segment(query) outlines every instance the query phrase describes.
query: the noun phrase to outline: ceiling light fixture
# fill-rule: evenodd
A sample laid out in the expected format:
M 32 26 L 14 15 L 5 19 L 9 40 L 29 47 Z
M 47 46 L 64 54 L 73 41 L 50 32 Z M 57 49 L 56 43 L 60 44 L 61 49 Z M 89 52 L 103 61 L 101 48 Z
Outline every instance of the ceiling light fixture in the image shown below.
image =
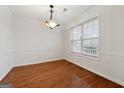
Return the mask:
M 56 23 L 56 22 L 52 20 L 52 15 L 54 11 L 53 10 L 54 6 L 52 5 L 50 5 L 50 19 L 45 21 L 45 25 L 51 29 L 55 28 L 56 26 L 60 26 L 60 25 Z

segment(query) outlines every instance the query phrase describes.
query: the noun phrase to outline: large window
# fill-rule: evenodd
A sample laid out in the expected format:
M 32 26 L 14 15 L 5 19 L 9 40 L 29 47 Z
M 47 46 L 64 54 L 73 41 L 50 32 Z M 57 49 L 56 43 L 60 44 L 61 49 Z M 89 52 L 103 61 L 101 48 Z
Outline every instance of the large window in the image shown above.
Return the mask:
M 99 31 L 98 18 L 93 18 L 95 19 L 91 19 L 91 20 L 84 23 L 80 25 L 73 28 L 71 32 L 71 48 L 72 52 L 74 52 L 82 54 L 93 57 L 96 57 L 97 59 L 98 55 L 98 49 L 99 45 L 98 47 L 99 42 L 98 44 L 99 38 Z

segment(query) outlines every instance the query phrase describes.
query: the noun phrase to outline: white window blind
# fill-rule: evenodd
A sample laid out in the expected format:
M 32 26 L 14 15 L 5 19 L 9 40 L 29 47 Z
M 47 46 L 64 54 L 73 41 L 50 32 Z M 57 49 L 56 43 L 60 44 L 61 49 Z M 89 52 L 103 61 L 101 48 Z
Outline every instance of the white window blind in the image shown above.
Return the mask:
M 98 50 L 97 52 L 98 48 L 98 37 L 99 39 L 98 31 L 99 33 L 98 24 L 98 19 L 97 18 L 92 20 L 91 20 L 83 24 L 83 34 L 82 39 L 83 37 L 82 42 L 82 47 L 83 49 L 82 50 L 83 54 L 91 56 L 97 57 L 98 53 L 97 54 Z
M 71 34 L 72 32 L 71 37 L 71 43 L 72 49 L 71 47 L 72 52 L 79 53 L 81 53 L 81 26 L 76 26 L 78 27 L 73 28 Z
M 71 48 L 72 52 L 80 53 L 88 56 L 94 57 L 98 57 L 98 51 L 99 45 L 98 47 L 99 43 L 98 44 L 99 40 L 99 31 L 98 18 L 95 18 L 82 24 L 73 28 L 71 34 Z

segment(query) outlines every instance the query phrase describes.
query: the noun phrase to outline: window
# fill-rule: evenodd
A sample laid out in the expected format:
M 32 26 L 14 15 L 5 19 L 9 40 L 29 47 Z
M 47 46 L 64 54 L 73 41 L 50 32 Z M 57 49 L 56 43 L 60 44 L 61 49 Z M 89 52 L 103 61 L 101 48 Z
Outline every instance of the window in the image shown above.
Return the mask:
M 88 56 L 95 57 L 97 58 L 98 56 L 98 46 L 99 42 L 98 44 L 99 38 L 99 31 L 98 18 L 95 18 L 82 24 L 72 29 L 71 36 L 71 48 L 72 52 L 80 53 Z
M 79 53 L 81 53 L 81 26 L 78 26 L 72 29 L 71 41 L 71 43 L 72 49 L 71 47 L 72 52 Z

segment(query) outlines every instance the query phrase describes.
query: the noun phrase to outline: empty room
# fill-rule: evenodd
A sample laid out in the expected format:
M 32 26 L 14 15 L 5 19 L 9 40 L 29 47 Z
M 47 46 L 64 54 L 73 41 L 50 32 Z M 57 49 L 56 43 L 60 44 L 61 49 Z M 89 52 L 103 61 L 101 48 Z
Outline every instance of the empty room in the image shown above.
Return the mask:
M 124 6 L 116 5 L 54 5 L 0 5 L 0 87 L 3 88 L 123 88 L 124 86 Z

